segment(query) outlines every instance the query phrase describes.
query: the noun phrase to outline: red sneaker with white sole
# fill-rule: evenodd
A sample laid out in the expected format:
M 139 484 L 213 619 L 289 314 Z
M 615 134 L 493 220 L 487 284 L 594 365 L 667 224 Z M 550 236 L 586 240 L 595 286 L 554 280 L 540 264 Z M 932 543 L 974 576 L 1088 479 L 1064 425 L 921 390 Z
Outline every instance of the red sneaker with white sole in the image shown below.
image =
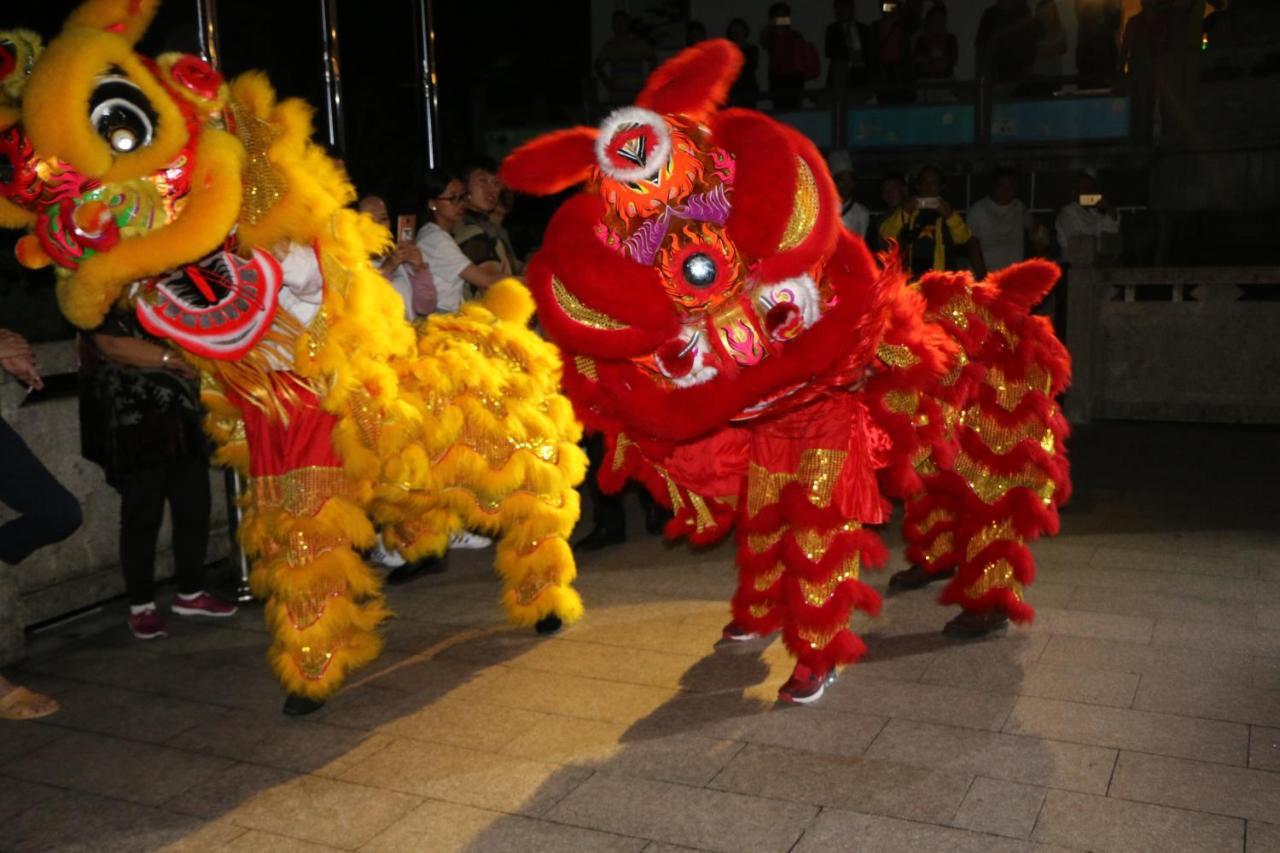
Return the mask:
M 192 596 L 175 595 L 171 605 L 171 611 L 176 614 L 184 616 L 190 616 L 195 615 L 222 618 L 233 616 L 239 610 L 235 605 L 215 597 L 206 592 L 201 592 Z
M 831 669 L 824 672 L 812 669 L 798 662 L 791 676 L 779 691 L 778 696 L 780 701 L 792 704 L 810 704 L 821 698 L 827 686 L 836 680 L 836 671 Z
M 129 615 L 127 621 L 131 632 L 137 639 L 146 640 L 164 637 L 168 637 L 167 624 L 155 609 L 149 609 L 139 613 Z
M 761 635 L 745 627 L 735 621 L 731 621 L 722 630 L 722 639 L 731 642 L 746 642 L 757 638 Z

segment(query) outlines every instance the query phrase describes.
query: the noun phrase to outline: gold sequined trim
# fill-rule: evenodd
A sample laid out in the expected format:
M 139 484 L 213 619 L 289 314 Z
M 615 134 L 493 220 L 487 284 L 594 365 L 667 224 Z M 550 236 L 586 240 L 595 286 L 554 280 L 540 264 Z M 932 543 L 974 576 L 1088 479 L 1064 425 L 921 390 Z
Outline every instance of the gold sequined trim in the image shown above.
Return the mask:
M 973 406 L 963 412 L 959 422 L 973 431 L 992 452 L 1003 456 L 1024 440 L 1035 440 L 1045 451 L 1054 452 L 1054 437 L 1052 431 L 1046 428 L 1037 420 L 1029 420 L 1014 426 L 1005 425 L 995 418 L 987 414 L 978 406 Z
M 955 472 L 965 479 L 974 493 L 985 503 L 990 504 L 1000 500 L 1012 489 L 1020 487 L 1031 489 L 1045 504 L 1051 502 L 1056 488 L 1052 480 L 1042 473 L 1032 463 L 1027 463 L 1022 470 L 1013 474 L 1005 474 L 995 473 L 962 451 L 957 457 L 954 467 Z
M 362 441 L 366 447 L 372 449 L 376 447 L 382 428 L 382 414 L 374 409 L 372 400 L 368 393 L 361 389 L 355 389 L 350 396 L 349 409 Z
M 565 314 L 576 322 L 587 327 L 600 330 L 621 330 L 629 327 L 604 313 L 589 307 L 583 303 L 573 294 L 566 287 L 557 277 L 553 276 L 552 281 L 553 295 L 558 305 Z
M 966 549 L 966 560 L 971 560 L 992 543 L 1003 540 L 1019 541 L 1013 529 L 1011 521 L 1006 519 L 998 522 L 992 522 L 981 529 L 970 540 Z
M 772 603 L 751 604 L 748 609 L 750 614 L 755 618 L 760 619 L 766 617 L 773 609 Z
M 1013 567 L 1008 560 L 1000 559 L 985 567 L 980 578 L 965 590 L 966 597 L 970 599 L 978 599 L 994 589 L 1009 588 L 1018 600 L 1023 600 L 1023 586 L 1016 579 Z
M 557 585 L 560 570 L 553 568 L 541 573 L 532 573 L 523 578 L 520 583 L 515 589 L 516 602 L 522 606 L 529 606 L 547 590 Z
M 944 531 L 938 535 L 924 552 L 925 562 L 932 563 L 953 550 L 953 534 L 949 531 Z
M 754 579 L 753 583 L 754 589 L 758 592 L 765 592 L 772 588 L 778 581 L 784 572 L 784 568 L 783 564 L 779 562 L 775 566 L 768 570 L 757 574 Z
M 747 539 L 747 550 L 755 554 L 761 554 L 776 546 L 786 531 L 785 527 L 766 533 L 758 533 L 748 534 Z
M 845 629 L 839 628 L 823 632 L 819 632 L 807 627 L 800 627 L 797 632 L 800 639 L 805 642 L 814 650 L 820 650 L 825 648 L 834 638 L 840 631 Z
M 890 411 L 901 414 L 915 414 L 919 406 L 919 397 L 918 392 L 894 389 L 885 393 L 883 397 L 884 406 Z
M 598 382 L 599 378 L 596 363 L 593 359 L 583 356 L 575 356 L 574 361 L 577 371 L 584 377 L 593 382 Z
M 635 443 L 623 433 L 619 433 L 616 440 L 614 453 L 612 463 L 612 471 L 620 471 L 625 461 L 626 449 Z
M 689 495 L 690 503 L 694 511 L 696 528 L 696 532 L 700 533 L 707 529 L 715 527 L 715 523 L 714 518 L 703 498 L 699 495 L 691 492 Z
M 940 522 L 949 521 L 953 521 L 953 516 L 950 511 L 943 509 L 934 509 L 925 516 L 925 518 L 916 525 L 917 530 L 925 534 Z
M 346 546 L 350 542 L 347 538 L 339 535 L 307 534 L 300 530 L 293 530 L 289 536 L 284 550 L 285 558 L 289 565 L 296 567 L 310 563 L 318 557 L 333 550 Z
M 291 597 L 285 601 L 286 612 L 291 623 L 296 630 L 301 631 L 316 623 L 323 615 L 329 601 L 342 595 L 345 590 L 339 586 L 321 587 Z
M 292 515 L 314 516 L 330 498 L 346 496 L 350 490 L 350 484 L 344 470 L 340 467 L 312 466 L 293 470 L 281 475 L 253 477 L 251 485 L 252 499 L 259 509 L 280 508 Z
M 787 251 L 799 245 L 810 235 L 817 220 L 820 205 L 817 184 L 809 165 L 803 158 L 797 157 L 796 186 L 793 203 L 793 208 L 779 246 L 779 251 Z
M 335 644 L 332 648 L 327 650 L 311 646 L 303 646 L 293 655 L 295 663 L 302 677 L 314 681 L 323 678 L 332 661 L 336 648 L 341 644 Z
M 251 107 L 232 100 L 228 105 L 233 117 L 237 136 L 244 147 L 247 155 L 242 172 L 243 192 L 239 218 L 251 225 L 256 225 L 287 193 L 288 185 L 284 176 L 269 159 L 268 151 L 278 135 L 271 124 L 255 115 Z
M 952 369 L 942 381 L 942 384 L 946 387 L 952 387 L 959 378 L 966 365 L 968 364 L 968 358 L 965 352 L 959 351 Z
M 910 368 L 919 362 L 918 358 L 906 345 L 882 343 L 877 349 L 877 357 L 886 364 L 895 368 Z
M 755 516 L 765 507 L 777 503 L 784 487 L 792 483 L 799 483 L 805 486 L 809 494 L 809 500 L 815 507 L 824 508 L 830 505 L 836 482 L 848 454 L 844 451 L 822 449 L 810 449 L 803 452 L 796 473 L 772 472 L 754 463 L 750 464 L 748 474 L 748 516 Z
M 858 577 L 860 568 L 858 555 L 853 555 L 836 571 L 824 582 L 812 582 L 802 578 L 799 581 L 801 592 L 807 604 L 813 607 L 822 607 L 830 600 L 841 583 Z

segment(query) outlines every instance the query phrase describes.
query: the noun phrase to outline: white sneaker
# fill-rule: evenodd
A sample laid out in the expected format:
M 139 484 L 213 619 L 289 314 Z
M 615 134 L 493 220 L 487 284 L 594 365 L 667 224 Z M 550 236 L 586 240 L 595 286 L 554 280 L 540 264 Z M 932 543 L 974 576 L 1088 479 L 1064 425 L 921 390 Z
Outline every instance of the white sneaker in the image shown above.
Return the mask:
M 451 536 L 449 545 L 450 549 L 467 550 L 478 550 L 486 548 L 492 544 L 492 540 L 488 537 L 467 531 L 463 531 Z
M 390 569 L 394 569 L 405 565 L 407 561 L 397 552 L 387 549 L 379 536 L 369 552 L 369 560 L 379 566 Z

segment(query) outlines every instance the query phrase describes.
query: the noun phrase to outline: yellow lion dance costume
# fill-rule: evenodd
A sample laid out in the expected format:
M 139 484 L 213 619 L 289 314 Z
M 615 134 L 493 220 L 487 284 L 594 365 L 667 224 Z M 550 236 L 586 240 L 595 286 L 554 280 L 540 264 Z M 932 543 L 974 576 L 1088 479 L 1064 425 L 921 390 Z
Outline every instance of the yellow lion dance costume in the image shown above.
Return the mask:
M 376 627 L 387 615 L 377 579 L 356 551 L 372 545 L 378 525 L 387 544 L 411 559 L 442 551 L 450 534 L 466 527 L 498 535 L 496 566 L 503 579 L 503 603 L 514 624 L 552 626 L 581 616 L 573 558 L 566 540 L 578 516 L 577 485 L 586 470 L 572 406 L 559 392 L 559 353 L 526 328 L 534 304 L 518 281 L 504 281 L 456 315 L 435 317 L 415 328 L 405 323 L 399 298 L 369 261 L 390 243 L 386 231 L 348 207 L 355 193 L 338 166 L 310 141 L 310 109 L 297 99 L 279 102 L 265 77 L 249 73 L 228 84 L 199 57 L 171 53 L 151 60 L 132 50 L 155 14 L 160 0 L 88 0 L 74 11 L 61 34 L 42 51 L 37 36 L 23 31 L 0 34 L 0 226 L 30 230 L 18 243 L 18 258 L 30 268 L 57 264 L 59 305 L 75 325 L 90 330 L 121 300 L 134 305 L 145 328 L 174 342 L 200 371 L 218 459 L 248 476 L 242 539 L 274 638 L 269 661 L 289 694 L 321 702 L 381 649 Z

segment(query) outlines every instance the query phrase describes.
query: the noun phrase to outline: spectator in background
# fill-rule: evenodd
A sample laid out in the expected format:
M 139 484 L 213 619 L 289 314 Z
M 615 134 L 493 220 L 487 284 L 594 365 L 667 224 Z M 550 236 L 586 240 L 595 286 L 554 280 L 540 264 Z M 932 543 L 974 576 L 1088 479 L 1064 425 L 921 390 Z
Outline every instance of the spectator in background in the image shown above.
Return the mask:
M 494 262 L 504 277 L 514 275 L 519 271 L 520 264 L 504 228 L 490 218 L 498 203 L 503 187 L 497 176 L 497 165 L 486 158 L 476 158 L 466 165 L 461 173 L 465 188 L 465 211 L 462 221 L 455 227 L 452 235 L 466 256 L 475 264 Z
M 834 4 L 835 21 L 827 26 L 824 38 L 824 51 L 829 62 L 827 80 L 827 89 L 834 92 L 867 85 L 870 80 L 869 51 L 871 43 L 869 27 L 855 19 L 855 5 L 853 0 L 836 0 Z
M 916 75 L 920 81 L 953 80 L 955 67 L 958 61 L 958 44 L 956 36 L 947 30 L 947 9 L 943 3 L 937 2 L 925 14 L 923 32 L 917 37 L 914 53 Z M 954 94 L 946 90 L 929 89 L 924 91 L 924 101 L 929 102 L 949 102 L 954 100 Z
M 972 205 L 967 214 L 967 227 L 980 246 L 987 272 L 995 272 L 1025 259 L 1027 242 L 1034 230 L 1034 221 L 1019 195 L 1018 174 L 1011 169 L 1001 168 L 994 171 L 990 193 Z
M 1118 44 L 1119 29 L 1123 20 L 1122 0 L 1074 0 L 1078 29 L 1076 49 L 1077 72 L 1081 76 L 1081 88 L 1101 88 L 1109 85 L 1118 68 L 1119 57 Z
M 730 102 L 735 105 L 753 107 L 759 94 L 758 76 L 759 49 L 756 45 L 749 43 L 750 29 L 746 21 L 741 18 L 735 18 L 728 23 L 726 30 L 726 38 L 737 46 L 743 55 L 743 66 L 729 93 Z
M 989 75 L 996 83 L 1020 82 L 1026 77 L 1035 61 L 1037 48 L 1037 23 L 1027 0 L 997 0 L 982 14 L 975 42 L 979 76 Z
M 1039 0 L 1035 12 L 1037 27 L 1036 57 L 1031 70 L 1033 78 L 1056 78 L 1063 76 L 1063 58 L 1067 51 L 1067 37 L 1061 21 L 1057 0 Z M 1040 86 L 1040 93 L 1050 95 L 1056 86 L 1052 82 L 1046 82 Z
M 601 48 L 595 64 L 596 75 L 603 85 L 610 101 L 631 103 L 641 90 L 649 73 L 657 66 L 657 56 L 651 44 L 635 32 L 631 17 L 624 11 L 620 10 L 614 13 L 612 20 L 613 35 Z
M 708 36 L 707 30 L 705 26 L 701 21 L 695 20 L 691 20 L 686 23 L 685 46 L 687 47 L 706 40 Z
M 210 526 L 209 446 L 204 436 L 198 374 L 162 341 L 146 333 L 132 309 L 115 308 L 98 328 L 81 336 L 81 443 L 84 457 L 102 466 L 107 482 L 121 495 L 119 554 L 129 605 L 128 627 L 136 638 L 146 640 L 167 636 L 167 624 L 157 611 L 155 596 L 155 556 L 166 502 L 170 509 L 176 588 L 170 611 L 183 616 L 231 617 L 238 608 L 204 590 L 205 562 Z
M 841 219 L 847 230 L 866 241 L 870 217 L 868 209 L 854 199 L 856 181 L 851 156 L 847 150 L 835 150 L 830 153 L 828 160 L 830 170 L 841 200 Z
M 774 107 L 783 110 L 800 108 L 803 99 L 802 92 L 806 82 L 817 78 L 821 70 L 816 48 L 797 30 L 792 26 L 791 11 L 788 3 L 775 3 L 769 8 L 768 21 L 761 34 L 760 43 L 769 57 L 768 80 Z
M 1120 66 L 1128 77 L 1132 114 L 1132 126 L 1139 139 L 1149 139 L 1153 133 L 1157 101 L 1167 82 L 1167 64 L 1171 35 L 1170 0 L 1142 0 L 1140 11 L 1129 20 L 1125 27 L 1120 50 Z
M 436 293 L 430 270 L 423 258 L 421 252 L 412 240 L 398 240 L 401 235 L 392 234 L 398 241 L 379 258 L 374 259 L 374 264 L 391 284 L 404 303 L 406 320 L 410 322 L 434 312 L 436 307 Z M 391 224 L 386 203 L 381 197 L 371 195 L 360 199 L 357 209 L 367 214 L 378 224 L 390 230 Z
M 896 240 L 903 259 L 903 265 L 913 280 L 931 270 L 954 270 L 962 268 L 963 253 L 967 251 L 976 277 L 985 277 L 985 266 L 963 218 L 941 194 L 945 185 L 941 169 L 929 164 L 920 170 L 916 180 L 916 195 L 905 194 L 895 210 L 890 213 L 880 225 L 879 231 L 882 241 Z
M 880 192 L 881 201 L 885 209 L 885 213 L 876 218 L 875 225 L 875 250 L 884 251 L 888 249 L 888 238 L 884 237 L 885 223 L 891 219 L 902 215 L 902 208 L 909 195 L 909 186 L 904 176 L 899 173 L 891 173 L 884 176 L 881 181 Z
M 437 294 L 436 313 L 451 313 L 457 311 L 465 297 L 468 288 L 483 291 L 505 277 L 496 261 L 472 262 L 453 239 L 452 232 L 462 222 L 465 212 L 466 191 L 462 180 L 451 173 L 438 171 L 428 175 L 426 187 L 428 202 L 428 222 L 418 230 L 416 244 L 432 274 Z
M 17 565 L 39 548 L 64 540 L 77 530 L 82 522 L 81 508 L 75 497 L 57 481 L 13 428 L 0 417 L 0 501 L 20 515 L 0 526 L 0 561 L 11 566 Z M 0 719 L 17 720 L 37 719 L 57 712 L 61 706 L 55 699 L 12 683 L 0 675 Z M 34 352 L 25 338 L 13 331 L 0 328 L 0 369 L 27 385 L 28 389 L 39 390 L 43 387 Z
M 1086 171 L 1077 177 L 1075 197 L 1059 211 L 1056 221 L 1056 232 L 1063 259 L 1069 263 L 1079 262 L 1082 253 L 1104 254 L 1103 235 L 1118 235 L 1120 230 L 1119 220 L 1116 212 L 1102 194 L 1097 178 Z M 1082 244 L 1081 238 L 1089 238 L 1090 243 Z
M 881 17 L 874 22 L 870 31 L 872 55 L 871 68 L 873 81 L 876 87 L 876 99 L 879 104 L 907 103 L 914 100 L 915 94 L 912 85 L 912 60 L 909 22 L 901 4 L 897 2 L 883 2 L 881 9 Z

